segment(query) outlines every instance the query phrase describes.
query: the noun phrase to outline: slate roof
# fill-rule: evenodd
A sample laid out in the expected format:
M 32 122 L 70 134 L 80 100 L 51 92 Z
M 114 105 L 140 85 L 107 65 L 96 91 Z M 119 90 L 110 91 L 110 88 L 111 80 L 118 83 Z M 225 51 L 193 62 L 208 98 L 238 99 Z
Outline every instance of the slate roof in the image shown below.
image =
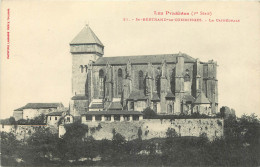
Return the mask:
M 193 96 L 189 95 L 184 95 L 183 99 L 189 102 L 193 102 L 192 103 L 196 100 L 195 99 Z
M 171 92 L 167 92 L 167 95 L 164 97 L 169 98 L 174 98 L 175 97 L 173 93 Z
M 63 112 L 51 112 L 53 113 L 46 114 L 46 116 L 61 116 Z
M 63 104 L 61 103 L 29 103 L 27 104 L 23 107 L 21 107 L 17 109 L 13 110 L 16 111 L 22 111 L 24 109 L 36 109 L 51 108 L 56 108 L 60 106 L 63 107 Z
M 117 110 L 120 109 L 118 110 L 122 110 L 122 106 L 120 102 L 112 102 L 108 109 L 109 110 L 115 110 L 113 109 Z
M 89 108 L 104 108 L 104 105 L 101 103 L 92 103 Z
M 128 98 L 128 99 L 137 100 L 144 100 L 148 98 L 147 95 L 146 97 L 143 91 L 135 91 L 131 92 L 131 93 Z
M 195 104 L 210 104 L 211 103 L 209 99 L 207 98 L 203 92 L 201 92 L 197 97 L 194 103 Z
M 130 60 L 131 63 L 135 64 L 139 64 L 143 63 L 147 64 L 148 62 L 155 63 L 160 63 L 163 61 L 161 60 L 166 60 L 167 63 L 176 63 L 176 59 L 179 54 L 161 54 L 159 55 L 145 55 L 129 56 L 111 57 L 102 57 L 97 60 L 94 65 L 105 65 L 109 62 L 111 65 L 116 64 L 128 64 L 126 63 Z M 196 62 L 196 59 L 195 59 L 191 57 L 186 54 L 182 54 L 184 57 L 184 62 Z
M 71 42 L 70 44 L 94 44 L 98 44 L 102 46 L 105 46 L 102 43 L 91 29 L 87 24 L 77 35 Z
M 109 110 L 107 111 L 91 111 L 85 112 L 87 113 L 83 115 L 143 115 L 142 113 L 138 111 L 134 111 L 120 110 Z
M 88 99 L 87 96 L 81 95 L 76 96 L 78 95 L 74 96 L 70 99 L 75 100 L 87 100 Z

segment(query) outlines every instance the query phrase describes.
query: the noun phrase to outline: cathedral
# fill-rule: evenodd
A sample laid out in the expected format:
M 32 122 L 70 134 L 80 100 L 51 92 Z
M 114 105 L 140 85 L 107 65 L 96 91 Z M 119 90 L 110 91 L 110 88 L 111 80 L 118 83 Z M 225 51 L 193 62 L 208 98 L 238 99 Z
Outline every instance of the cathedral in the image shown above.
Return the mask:
M 99 39 L 87 24 L 70 43 L 70 50 L 72 57 L 72 97 L 70 103 L 70 113 L 75 116 L 90 115 L 99 115 L 103 113 L 114 115 L 123 115 L 130 113 L 133 115 L 140 115 L 143 110 L 149 107 L 158 114 L 171 115 L 189 114 L 196 113 L 210 115 L 214 115 L 218 109 L 218 94 L 217 63 L 212 60 L 207 62 L 203 62 L 184 53 L 171 54 L 149 55 L 110 57 L 103 57 L 104 53 L 104 46 Z

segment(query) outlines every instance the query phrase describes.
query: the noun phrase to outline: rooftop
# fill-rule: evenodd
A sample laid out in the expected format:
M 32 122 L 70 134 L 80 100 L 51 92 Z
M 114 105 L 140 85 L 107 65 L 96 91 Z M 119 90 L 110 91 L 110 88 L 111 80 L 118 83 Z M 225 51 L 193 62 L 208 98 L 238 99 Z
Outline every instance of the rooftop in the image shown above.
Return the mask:
M 61 103 L 29 103 L 24 106 L 14 110 L 15 111 L 22 111 L 24 109 L 39 109 L 54 108 L 63 107 L 63 104 Z
M 46 116 L 61 116 L 63 112 L 51 112 L 53 113 L 46 114 Z
M 207 98 L 203 92 L 201 92 L 197 97 L 194 103 L 195 104 L 210 104 L 211 103 L 208 98 Z
M 161 60 L 166 60 L 167 63 L 175 63 L 177 62 L 176 58 L 180 55 L 178 54 L 161 54 L 159 55 L 143 55 L 129 56 L 111 57 L 102 57 L 97 60 L 94 65 L 105 65 L 108 63 L 112 65 L 115 64 L 125 64 L 129 61 L 134 64 L 139 64 L 143 63 L 147 64 L 148 62 L 153 63 L 160 63 L 163 61 Z M 184 62 L 196 62 L 196 59 L 192 58 L 192 57 L 182 53 L 182 55 L 184 58 Z
M 95 34 L 92 30 L 88 25 L 86 25 L 71 42 L 70 44 L 97 44 L 103 46 L 105 46 L 102 43 Z
M 109 110 L 107 111 L 91 111 L 85 112 L 87 113 L 83 115 L 142 115 L 142 113 L 138 111 L 134 111 L 120 110 Z

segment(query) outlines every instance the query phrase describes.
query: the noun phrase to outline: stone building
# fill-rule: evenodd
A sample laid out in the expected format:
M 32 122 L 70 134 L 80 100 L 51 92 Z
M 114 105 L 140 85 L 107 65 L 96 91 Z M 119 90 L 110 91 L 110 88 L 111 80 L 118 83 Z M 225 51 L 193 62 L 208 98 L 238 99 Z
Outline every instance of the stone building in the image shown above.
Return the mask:
M 32 119 L 42 114 L 46 115 L 47 114 L 60 110 L 62 110 L 64 107 L 62 103 L 29 103 L 24 106 L 14 110 L 13 114 L 13 118 L 14 116 L 15 120 L 24 119 Z
M 70 104 L 70 113 L 75 116 L 86 115 L 95 111 L 100 115 L 100 112 L 108 113 L 123 113 L 133 111 L 142 111 L 148 107 L 152 108 L 157 114 L 169 114 L 173 115 L 186 114 L 191 114 L 194 112 L 198 112 L 202 114 L 213 115 L 217 112 L 218 104 L 218 91 L 217 68 L 217 63 L 212 60 L 207 62 L 203 62 L 188 55 L 183 53 L 172 54 L 150 55 L 112 57 L 103 57 L 104 53 L 104 45 L 87 24 L 72 41 L 70 44 L 70 50 L 72 57 L 72 96 Z

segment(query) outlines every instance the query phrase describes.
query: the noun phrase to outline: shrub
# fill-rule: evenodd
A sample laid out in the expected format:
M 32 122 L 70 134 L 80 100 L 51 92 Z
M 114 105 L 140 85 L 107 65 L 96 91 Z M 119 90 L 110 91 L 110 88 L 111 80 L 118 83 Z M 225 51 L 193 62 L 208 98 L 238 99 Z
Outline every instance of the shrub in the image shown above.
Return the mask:
M 176 129 L 170 128 L 169 127 L 166 133 L 166 136 L 169 138 L 177 137 L 178 135 L 176 131 L 174 130 Z

